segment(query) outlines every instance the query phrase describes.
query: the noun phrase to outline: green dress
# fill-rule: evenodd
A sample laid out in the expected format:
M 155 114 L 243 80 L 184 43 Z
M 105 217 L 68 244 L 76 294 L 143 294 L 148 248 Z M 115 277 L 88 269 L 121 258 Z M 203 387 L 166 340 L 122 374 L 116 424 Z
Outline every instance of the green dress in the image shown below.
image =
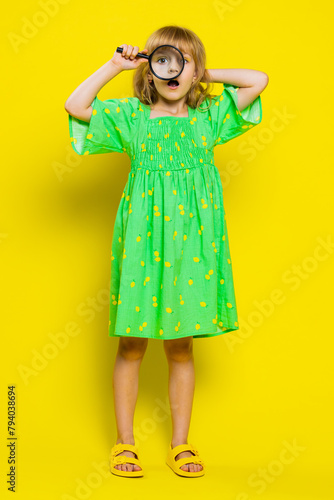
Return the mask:
M 112 337 L 139 337 L 163 339 L 173 339 L 190 336 L 199 338 L 215 336 L 239 329 L 226 219 L 220 174 L 214 163 L 214 148 L 246 132 L 262 121 L 262 107 L 260 95 L 242 112 L 237 108 L 237 86 L 224 84 L 222 94 L 213 97 L 210 109 L 204 112 L 188 106 L 188 117 L 163 116 L 150 119 L 150 108 L 135 97 L 110 99 L 102 101 L 96 97 L 92 103 L 93 112 L 89 123 L 77 119 L 69 115 L 69 129 L 72 147 L 77 154 L 81 155 L 123 152 L 128 154 L 131 160 L 130 172 L 120 199 L 112 235 L 109 322 L 108 335 Z M 200 108 L 208 107 L 209 102 L 207 98 Z

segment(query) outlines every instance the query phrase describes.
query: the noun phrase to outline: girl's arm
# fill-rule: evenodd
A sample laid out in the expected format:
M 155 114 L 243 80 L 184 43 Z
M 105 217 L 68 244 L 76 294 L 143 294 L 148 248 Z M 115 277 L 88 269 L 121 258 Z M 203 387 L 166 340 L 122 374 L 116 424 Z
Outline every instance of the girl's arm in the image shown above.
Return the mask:
M 99 91 L 103 86 L 117 75 L 124 70 L 136 69 L 138 65 L 149 60 L 140 57 L 135 58 L 139 51 L 139 47 L 125 44 L 122 44 L 123 50 L 122 54 L 115 51 L 113 58 L 107 62 L 79 85 L 68 98 L 65 103 L 65 110 L 74 117 L 84 121 L 89 122 L 92 114 L 92 108 L 91 104 Z M 145 53 L 148 49 L 143 49 L 141 52 Z
M 65 103 L 65 110 L 74 117 L 84 121 L 89 122 L 91 117 L 92 111 L 91 104 L 97 94 L 103 86 L 122 71 L 122 67 L 115 66 L 111 60 L 106 63 L 80 84 L 68 98 Z
M 211 70 L 206 70 L 209 78 L 209 81 L 213 83 L 227 83 L 239 87 L 237 92 L 238 100 L 238 109 L 241 111 L 246 108 L 249 104 L 253 102 L 256 98 L 266 87 L 268 85 L 269 79 L 268 75 L 264 72 L 250 69 L 209 69 Z

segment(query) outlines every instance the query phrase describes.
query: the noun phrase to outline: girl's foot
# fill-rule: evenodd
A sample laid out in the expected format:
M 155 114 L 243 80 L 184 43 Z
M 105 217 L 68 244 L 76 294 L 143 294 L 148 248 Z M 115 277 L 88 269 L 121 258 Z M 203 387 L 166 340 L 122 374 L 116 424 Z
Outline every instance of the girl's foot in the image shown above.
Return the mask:
M 137 471 L 142 470 L 141 467 L 136 464 L 128 463 L 123 463 L 125 464 L 120 464 L 115 466 L 118 470 L 129 471 Z M 128 451 L 124 451 L 116 455 L 125 455 L 123 456 L 138 458 L 138 456 L 132 452 Z M 115 443 L 118 444 L 120 443 L 125 444 L 120 440 Z M 130 442 L 126 444 L 135 444 L 134 442 Z
M 180 467 L 182 470 L 190 472 L 197 472 L 202 470 L 203 469 L 202 465 L 192 463 L 189 459 L 189 464 L 186 464 Z M 188 451 L 184 452 L 182 452 L 177 455 L 176 455 L 175 459 L 176 461 L 183 458 L 189 458 L 194 456 L 194 454 Z M 178 445 L 183 444 L 189 444 L 187 443 L 172 443 L 172 448 L 173 448 Z

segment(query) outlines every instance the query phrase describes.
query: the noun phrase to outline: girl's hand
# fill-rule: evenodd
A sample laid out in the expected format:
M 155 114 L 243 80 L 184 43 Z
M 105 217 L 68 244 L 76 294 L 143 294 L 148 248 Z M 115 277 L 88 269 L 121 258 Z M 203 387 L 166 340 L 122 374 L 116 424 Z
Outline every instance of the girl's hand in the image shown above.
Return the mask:
M 148 49 L 144 49 L 140 51 L 138 46 L 133 47 L 132 45 L 123 44 L 119 46 L 124 48 L 122 53 L 115 51 L 115 52 L 111 60 L 112 63 L 123 70 L 130 70 L 135 69 L 144 62 L 148 63 L 148 59 L 135 56 L 140 52 L 144 53 L 146 54 Z

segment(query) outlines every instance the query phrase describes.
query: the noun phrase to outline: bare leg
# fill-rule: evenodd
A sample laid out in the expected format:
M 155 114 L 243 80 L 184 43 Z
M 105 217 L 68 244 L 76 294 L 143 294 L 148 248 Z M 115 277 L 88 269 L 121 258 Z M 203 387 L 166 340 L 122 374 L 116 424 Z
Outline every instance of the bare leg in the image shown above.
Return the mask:
M 193 400 L 195 384 L 195 375 L 193 351 L 193 337 L 179 338 L 181 339 L 164 340 L 164 346 L 169 366 L 169 396 L 171 409 L 173 432 L 172 443 L 172 447 L 182 444 L 187 444 L 188 433 L 190 424 Z M 196 472 L 204 469 L 201 465 L 192 463 L 189 459 L 189 463 L 180 468 L 190 472 Z M 189 452 L 183 452 L 176 456 L 176 460 L 187 457 L 195 456 Z
M 116 444 L 120 443 L 135 444 L 133 433 L 133 421 L 138 392 L 139 369 L 148 343 L 148 338 L 130 337 L 120 337 L 119 342 L 118 350 L 115 361 L 113 376 L 113 382 L 114 402 L 117 430 L 117 439 Z M 129 463 L 114 466 L 118 469 L 125 471 L 142 470 L 139 466 Z M 134 453 L 127 451 L 118 454 L 130 457 L 135 457 Z

